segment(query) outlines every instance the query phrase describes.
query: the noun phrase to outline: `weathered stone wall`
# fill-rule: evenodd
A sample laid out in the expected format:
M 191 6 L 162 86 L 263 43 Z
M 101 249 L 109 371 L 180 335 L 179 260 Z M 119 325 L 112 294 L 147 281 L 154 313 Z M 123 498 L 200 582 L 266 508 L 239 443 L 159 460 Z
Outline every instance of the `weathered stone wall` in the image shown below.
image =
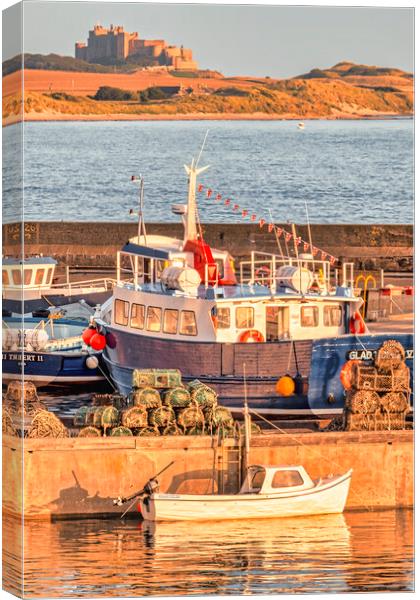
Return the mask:
M 137 223 L 100 222 L 102 223 L 76 222 L 27 222 L 24 226 L 25 253 L 51 255 L 67 265 L 106 266 L 115 265 L 116 253 L 129 238 L 137 235 Z M 357 268 L 368 269 L 379 267 L 389 270 L 408 270 L 412 269 L 413 245 L 413 225 L 365 225 L 361 224 L 347 225 L 315 225 L 311 227 L 313 244 L 336 257 L 355 261 Z M 279 253 L 274 234 L 253 224 L 227 224 L 203 224 L 205 239 L 210 245 L 227 250 L 236 258 L 247 256 L 252 250 Z M 12 255 L 18 251 L 20 241 L 21 223 L 3 225 L 3 254 Z M 147 226 L 148 233 L 182 238 L 183 230 L 180 223 L 154 223 Z M 308 237 L 307 226 L 296 225 L 297 234 L 307 241 Z M 291 226 L 278 224 L 289 231 Z M 292 246 L 289 242 L 289 247 L 292 252 Z
M 112 506 L 112 499 L 120 495 L 128 495 L 141 488 L 146 481 L 174 459 L 175 463 L 160 477 L 161 490 L 176 493 L 211 493 L 212 489 L 228 492 L 237 491 L 240 473 L 239 453 L 232 440 L 224 440 L 222 447 L 209 437 L 107 438 L 25 439 L 23 455 L 24 459 L 24 490 L 22 494 L 15 487 L 21 475 L 22 448 L 20 439 L 3 435 L 3 507 L 8 514 L 20 515 L 23 498 L 24 514 L 27 518 L 102 515 L 124 510 Z M 413 503 L 413 431 L 391 432 L 344 432 L 294 433 L 290 435 L 266 434 L 254 436 L 251 441 L 250 464 L 302 464 L 313 478 L 354 469 L 347 509 L 412 507 Z

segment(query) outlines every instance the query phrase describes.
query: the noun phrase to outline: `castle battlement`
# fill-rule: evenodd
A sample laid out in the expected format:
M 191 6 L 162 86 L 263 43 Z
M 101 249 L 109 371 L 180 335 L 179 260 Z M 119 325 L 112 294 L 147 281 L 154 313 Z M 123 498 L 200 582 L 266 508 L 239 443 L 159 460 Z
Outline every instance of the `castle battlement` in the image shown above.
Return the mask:
M 197 64 L 193 59 L 192 50 L 183 47 L 171 46 L 163 40 L 148 40 L 140 39 L 137 32 L 130 33 L 125 31 L 122 25 L 112 26 L 108 29 L 100 25 L 96 25 L 89 32 L 87 43 L 81 42 L 75 42 L 75 58 L 93 63 L 98 62 L 124 60 L 131 55 L 150 61 L 151 65 L 167 66 L 177 69 L 197 70 Z

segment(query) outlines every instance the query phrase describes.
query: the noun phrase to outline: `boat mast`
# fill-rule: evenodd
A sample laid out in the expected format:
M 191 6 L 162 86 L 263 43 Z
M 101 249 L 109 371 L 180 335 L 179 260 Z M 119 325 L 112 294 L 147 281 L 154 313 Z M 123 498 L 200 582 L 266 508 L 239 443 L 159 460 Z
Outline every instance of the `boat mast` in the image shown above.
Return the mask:
M 184 245 L 188 240 L 197 240 L 197 211 L 196 194 L 197 176 L 201 173 L 208 169 L 208 166 L 197 168 L 198 161 L 193 158 L 190 166 L 184 165 L 184 167 L 188 175 L 188 197 L 186 218 L 184 236 Z

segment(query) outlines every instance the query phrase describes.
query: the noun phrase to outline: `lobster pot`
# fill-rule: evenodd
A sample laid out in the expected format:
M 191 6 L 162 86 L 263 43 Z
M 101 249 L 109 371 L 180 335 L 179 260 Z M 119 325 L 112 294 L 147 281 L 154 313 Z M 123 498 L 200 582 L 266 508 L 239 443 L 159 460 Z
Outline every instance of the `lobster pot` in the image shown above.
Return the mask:
M 190 427 L 185 430 L 185 434 L 188 435 L 203 435 L 204 431 L 204 424 L 197 424 L 196 426 Z
M 85 425 L 88 426 L 93 426 L 94 422 L 94 416 L 97 409 L 98 408 L 94 406 L 90 406 L 86 411 L 85 416 Z
M 137 437 L 145 437 L 160 436 L 160 434 L 159 429 L 152 427 L 141 428 L 137 433 Z
M 102 417 L 106 407 L 104 406 L 101 406 L 97 407 L 93 415 L 93 426 L 97 428 L 101 428 L 102 426 Z
M 134 369 L 132 377 L 132 384 L 134 388 L 144 388 L 148 387 L 159 388 L 174 388 L 172 387 L 182 386 L 181 373 L 178 369 Z
M 189 428 L 197 426 L 201 426 L 202 430 L 203 430 L 205 420 L 203 412 L 197 405 L 193 404 L 179 412 L 177 418 L 177 422 L 182 428 L 185 432 Z
M 356 387 L 360 390 L 371 390 L 379 392 L 402 391 L 408 391 L 410 388 L 410 371 L 406 364 L 402 364 L 397 368 L 385 373 L 379 373 L 375 367 L 356 365 Z
M 78 437 L 100 437 L 101 435 L 101 431 L 93 426 L 89 426 L 84 428 L 79 431 Z
M 149 425 L 152 427 L 165 427 L 175 421 L 175 414 L 172 408 L 168 406 L 163 406 L 149 411 Z
M 215 390 L 204 384 L 198 380 L 193 380 L 188 386 L 191 398 L 194 401 L 200 406 L 204 408 L 209 408 L 217 404 L 217 394 Z
M 405 351 L 402 345 L 397 340 L 387 340 L 382 345 L 377 352 L 375 359 L 375 365 L 381 372 L 388 373 L 395 369 L 397 369 L 404 363 L 405 357 Z
M 404 413 L 410 411 L 410 405 L 406 395 L 402 392 L 389 392 L 381 397 L 380 400 L 381 407 L 384 412 L 395 413 Z
M 175 422 L 174 422 L 172 423 L 171 423 L 162 430 L 162 435 L 166 436 L 167 435 L 181 435 L 182 433 L 180 429 L 177 426 Z
M 405 429 L 405 413 L 387 414 L 379 412 L 380 413 L 362 414 L 347 413 L 345 421 L 345 429 L 348 431 L 380 431 L 401 430 Z
M 369 390 L 358 390 L 347 394 L 346 399 L 346 408 L 352 412 L 352 413 L 367 414 L 373 413 L 380 408 L 380 400 L 379 396 L 375 391 Z
M 121 426 L 117 426 L 119 427 L 114 427 L 111 431 L 110 435 L 114 437 L 123 436 L 131 436 L 133 435 L 131 430 L 127 427 Z
M 282 287 L 287 287 L 301 294 L 307 293 L 313 282 L 313 275 L 307 268 L 301 267 L 289 266 L 285 265 L 278 268 L 276 272 L 276 282 L 277 288 Z
M 156 408 L 161 406 L 161 399 L 158 390 L 148 387 L 144 388 L 135 390 L 132 393 L 132 398 L 134 406 L 137 406 L 147 408 Z
M 148 419 L 147 410 L 140 406 L 136 406 L 123 411 L 121 417 L 121 422 L 124 427 L 133 428 L 143 428 L 148 426 Z
M 73 425 L 76 427 L 82 427 L 85 425 L 86 419 L 86 414 L 90 407 L 86 406 L 80 406 L 82 407 L 78 408 L 73 418 Z
M 7 390 L 4 398 L 8 401 L 16 403 L 27 402 L 37 402 L 39 399 L 37 394 L 36 387 L 32 382 L 12 381 L 7 385 Z
M 125 406 L 125 396 L 118 394 L 100 394 L 94 393 L 92 396 L 92 405 L 99 406 L 106 406 L 111 404 L 120 410 Z
M 227 408 L 220 406 L 216 406 L 206 412 L 206 420 L 209 426 L 215 429 L 219 427 L 234 427 L 234 420 L 230 412 Z
M 184 408 L 188 406 L 191 401 L 190 392 L 186 388 L 182 387 L 176 387 L 166 391 L 164 394 L 164 404 L 169 405 L 175 408 Z
M 260 434 L 261 432 L 261 428 L 255 423 L 251 421 L 251 434 Z M 239 425 L 238 423 L 238 428 L 239 432 L 241 435 L 245 435 L 245 423 L 240 423 Z
M 104 411 L 102 413 L 101 422 L 102 426 L 105 430 L 111 427 L 115 427 L 119 425 L 119 421 L 120 415 L 118 409 L 111 405 L 104 407 Z

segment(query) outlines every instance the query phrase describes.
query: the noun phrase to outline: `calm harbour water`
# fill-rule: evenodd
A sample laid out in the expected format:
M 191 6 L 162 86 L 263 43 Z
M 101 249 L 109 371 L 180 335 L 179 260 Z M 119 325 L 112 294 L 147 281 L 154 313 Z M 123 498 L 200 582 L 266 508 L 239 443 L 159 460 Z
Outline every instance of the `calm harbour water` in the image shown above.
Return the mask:
M 312 223 L 344 222 L 411 223 L 413 218 L 413 120 L 398 119 L 377 121 L 308 121 L 304 130 L 299 130 L 295 121 L 147 122 L 56 122 L 24 124 L 24 191 L 26 220 L 68 220 L 129 221 L 128 210 L 137 206 L 138 188 L 130 182 L 131 175 L 141 173 L 145 178 L 146 221 L 178 220 L 170 211 L 170 204 L 185 201 L 187 183 L 183 165 L 197 155 L 207 128 L 209 133 L 200 164 L 212 166 L 199 178 L 203 184 L 268 221 L 270 207 L 275 221 L 306 222 L 305 200 Z M 18 147 L 12 143 L 19 125 L 4 128 L 4 219 L 15 221 L 18 189 Z M 242 221 L 240 215 L 206 198 L 200 195 L 200 214 L 203 222 Z
M 8 518 L 3 520 L 4 587 L 16 591 L 16 579 L 21 567 L 17 557 L 23 541 L 26 552 L 24 567 L 25 597 L 48 597 L 149 596 L 263 594 L 328 592 L 380 592 L 413 591 L 413 512 L 408 510 L 394 511 L 351 513 L 314 517 L 261 521 L 205 523 L 164 523 L 153 525 L 134 520 L 89 520 L 77 522 L 27 522 L 23 529 L 16 520 Z

